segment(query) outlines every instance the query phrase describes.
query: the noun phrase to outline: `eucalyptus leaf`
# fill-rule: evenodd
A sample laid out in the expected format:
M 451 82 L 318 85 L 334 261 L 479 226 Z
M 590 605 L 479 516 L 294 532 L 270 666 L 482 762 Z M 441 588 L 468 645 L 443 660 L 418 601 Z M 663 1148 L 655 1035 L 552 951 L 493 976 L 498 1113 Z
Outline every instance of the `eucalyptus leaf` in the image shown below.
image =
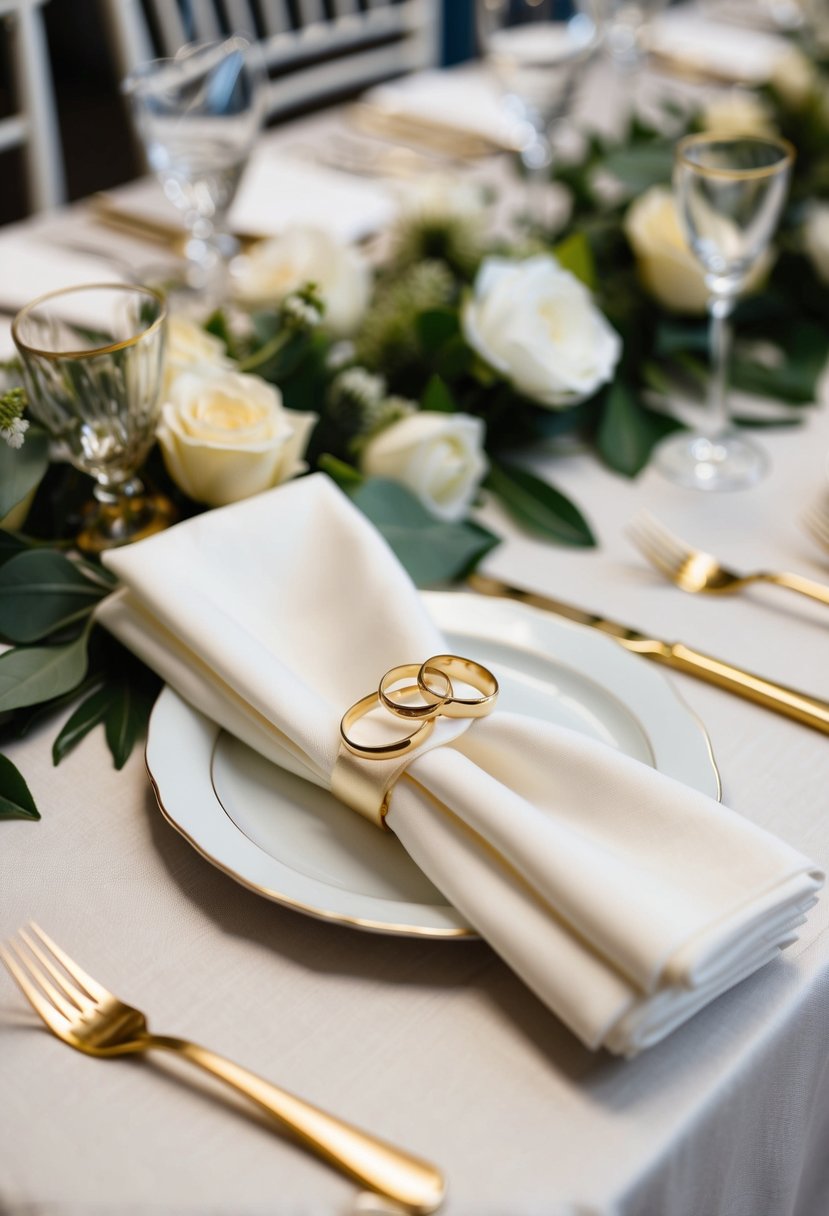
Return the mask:
M 0 569 L 0 632 L 13 642 L 26 643 L 39 640 L 89 613 L 97 602 L 109 593 L 110 588 L 92 582 L 75 563 L 56 551 L 46 549 L 26 551 L 6 562 Z
M 10 649 L 0 656 L 0 711 L 33 705 L 61 695 L 76 687 L 83 680 L 87 667 L 88 628 L 72 642 L 59 646 L 31 647 L 21 646 Z
M 103 721 L 111 707 L 115 694 L 112 686 L 97 687 L 76 709 L 70 716 L 53 743 L 52 752 L 53 764 L 58 765 L 65 756 L 96 726 Z
M 608 390 L 602 419 L 598 430 L 597 443 L 600 454 L 612 469 L 629 477 L 635 477 L 648 463 L 654 446 L 668 434 L 680 428 L 680 424 L 673 419 L 649 409 L 640 404 L 634 391 L 621 380 L 616 380 Z
M 631 195 L 640 193 L 654 185 L 670 183 L 673 169 L 674 145 L 672 141 L 656 140 L 636 145 L 619 147 L 610 152 L 601 163 L 601 168 L 610 174 L 626 187 Z
M 0 530 L 0 566 L 4 565 L 7 561 L 21 553 L 26 551 L 28 546 L 25 541 L 8 531 Z
M 17 450 L 0 441 L 0 521 L 4 518 L 26 495 L 38 485 L 47 469 L 49 461 L 49 444 L 47 434 L 38 428 L 30 427 L 26 434 L 24 444 Z
M 530 532 L 572 547 L 593 547 L 597 543 L 589 525 L 575 505 L 551 485 L 525 470 L 512 465 L 493 463 L 486 484 L 518 522 Z
M 5 756 L 0 753 L 0 819 L 8 819 L 19 818 L 31 820 L 40 820 L 40 815 L 24 778 L 14 764 Z
M 387 541 L 416 584 L 424 586 L 464 577 L 499 542 L 498 538 L 486 529 L 474 523 L 449 523 L 435 518 L 406 488 L 395 482 L 378 478 L 369 478 L 352 495 L 352 500 L 377 528 Z
M 117 684 L 101 691 L 112 694 L 103 716 L 106 738 L 116 769 L 120 770 L 128 759 L 137 741 L 146 731 L 155 696 L 128 681 L 121 681 Z

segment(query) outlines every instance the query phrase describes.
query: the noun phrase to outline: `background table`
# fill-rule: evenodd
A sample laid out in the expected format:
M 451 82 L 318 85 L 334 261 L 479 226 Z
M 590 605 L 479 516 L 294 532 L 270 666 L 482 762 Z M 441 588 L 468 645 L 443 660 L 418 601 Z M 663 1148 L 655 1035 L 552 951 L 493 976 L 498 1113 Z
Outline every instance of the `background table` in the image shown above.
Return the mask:
M 450 1183 L 445 1216 L 820 1216 L 829 1209 L 829 1063 L 829 900 L 817 905 L 795 946 L 638 1060 L 622 1061 L 584 1050 L 483 943 L 388 939 L 314 921 L 255 896 L 206 862 L 166 823 L 156 807 L 139 753 L 117 774 L 98 731 L 55 771 L 48 751 L 57 727 L 48 725 L 8 753 L 23 768 L 42 812 L 42 822 L 0 824 L 0 930 L 5 935 L 32 916 L 107 986 L 148 1012 L 153 1029 L 194 1038 L 363 1126 L 442 1164 Z M 163 1214 L 167 1216 L 339 1216 L 354 1210 L 353 1184 L 286 1141 L 241 1103 L 166 1060 L 93 1061 L 67 1049 L 42 1030 L 6 976 L 0 976 L 0 1211 L 10 1214 Z M 595 551 L 569 551 L 526 538 L 492 505 L 480 517 L 507 538 L 486 563 L 486 571 L 677 639 L 817 695 L 829 698 L 829 618 L 825 610 L 771 588 L 720 601 L 689 597 L 653 575 L 623 535 L 625 522 L 643 506 L 680 533 L 742 567 L 792 568 L 827 578 L 829 565 L 798 524 L 798 515 L 826 487 L 829 419 L 823 410 L 801 429 L 763 434 L 773 465 L 769 480 L 745 493 L 708 497 L 671 486 L 649 471 L 633 483 L 605 471 L 589 453 L 538 451 L 532 465 L 584 506 L 601 544 Z M 825 737 L 683 676 L 674 684 L 709 730 L 728 805 L 829 866 L 829 748 Z M 47 222 L 42 234 L 89 233 L 89 220 L 80 212 Z

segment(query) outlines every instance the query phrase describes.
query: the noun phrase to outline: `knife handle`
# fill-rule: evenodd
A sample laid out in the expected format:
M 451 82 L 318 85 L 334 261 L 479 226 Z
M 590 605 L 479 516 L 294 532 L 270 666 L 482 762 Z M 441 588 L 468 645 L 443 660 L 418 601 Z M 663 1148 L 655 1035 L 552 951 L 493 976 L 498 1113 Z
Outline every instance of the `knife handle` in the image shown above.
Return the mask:
M 819 731 L 829 734 L 829 703 L 740 669 L 725 662 L 695 650 L 681 643 L 676 643 L 660 651 L 652 652 L 649 657 L 672 668 L 700 678 Z

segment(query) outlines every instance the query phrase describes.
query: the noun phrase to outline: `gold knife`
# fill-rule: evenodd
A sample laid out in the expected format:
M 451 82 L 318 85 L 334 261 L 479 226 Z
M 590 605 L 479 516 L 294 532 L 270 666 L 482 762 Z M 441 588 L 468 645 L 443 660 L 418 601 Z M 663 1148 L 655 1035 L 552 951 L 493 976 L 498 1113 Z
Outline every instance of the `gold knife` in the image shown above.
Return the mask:
M 467 583 L 476 592 L 512 599 L 548 611 L 577 623 L 597 630 L 615 639 L 627 650 L 658 663 L 701 679 L 824 733 L 829 734 L 829 703 L 753 674 L 726 662 L 693 649 L 680 642 L 670 642 L 651 637 L 606 618 L 532 591 L 514 586 L 481 574 L 471 574 Z

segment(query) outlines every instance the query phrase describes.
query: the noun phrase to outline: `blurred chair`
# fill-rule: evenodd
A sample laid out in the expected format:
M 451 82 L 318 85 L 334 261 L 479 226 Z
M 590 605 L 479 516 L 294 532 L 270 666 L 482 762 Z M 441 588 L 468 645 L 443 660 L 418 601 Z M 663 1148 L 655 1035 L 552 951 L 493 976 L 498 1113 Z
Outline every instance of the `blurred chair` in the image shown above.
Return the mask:
M 220 38 L 232 32 L 245 33 L 260 44 L 269 73 L 268 117 L 273 117 L 359 90 L 380 80 L 437 64 L 440 50 L 439 0 L 202 0 L 103 0 L 121 70 L 124 75 L 148 59 L 171 56 L 185 42 Z
M 21 146 L 25 157 L 30 207 L 34 210 L 44 210 L 59 205 L 64 199 L 63 161 L 52 85 L 50 64 L 41 9 L 46 0 L 0 0 L 0 18 L 7 33 L 13 77 L 13 113 L 0 120 L 0 152 Z

